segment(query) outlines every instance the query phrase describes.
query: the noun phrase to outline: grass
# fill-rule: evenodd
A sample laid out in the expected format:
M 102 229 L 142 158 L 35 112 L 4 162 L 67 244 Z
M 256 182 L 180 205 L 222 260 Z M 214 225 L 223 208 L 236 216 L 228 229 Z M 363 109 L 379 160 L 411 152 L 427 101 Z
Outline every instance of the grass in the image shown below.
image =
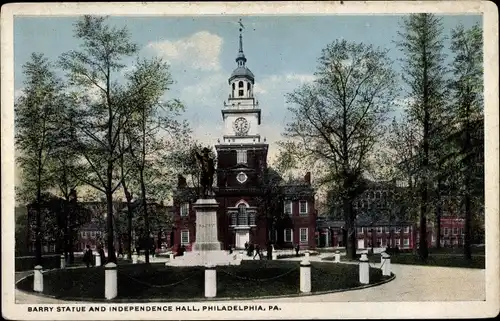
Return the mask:
M 119 266 L 118 279 L 118 296 L 116 300 L 134 301 L 158 299 L 162 301 L 170 301 L 194 299 L 200 299 L 204 297 L 204 269 L 200 267 L 172 267 L 161 264 L 127 264 Z M 217 298 L 244 298 L 270 296 L 295 295 L 299 293 L 299 285 L 300 279 L 299 262 L 287 261 L 243 261 L 240 266 L 223 266 L 217 267 Z M 84 268 L 80 269 L 55 270 L 44 273 L 44 294 L 51 295 L 61 299 L 100 300 L 104 299 L 104 268 Z M 312 262 L 312 292 L 342 290 L 359 286 L 358 280 L 359 276 L 358 266 L 354 265 L 333 264 L 324 262 Z M 21 290 L 32 291 L 33 275 L 20 281 L 17 285 Z M 370 269 L 370 283 L 376 283 L 388 278 L 382 276 L 379 269 Z

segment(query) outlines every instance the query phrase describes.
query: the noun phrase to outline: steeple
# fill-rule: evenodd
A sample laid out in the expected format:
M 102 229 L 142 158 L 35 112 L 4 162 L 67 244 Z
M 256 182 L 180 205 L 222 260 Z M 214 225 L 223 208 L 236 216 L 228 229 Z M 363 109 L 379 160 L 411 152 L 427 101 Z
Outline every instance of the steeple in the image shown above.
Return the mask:
M 239 23 L 240 26 L 239 31 L 239 48 L 238 55 L 236 59 L 236 61 L 238 65 L 238 67 L 244 67 L 247 60 L 244 54 L 243 49 L 243 39 L 242 32 L 244 27 L 240 18 Z

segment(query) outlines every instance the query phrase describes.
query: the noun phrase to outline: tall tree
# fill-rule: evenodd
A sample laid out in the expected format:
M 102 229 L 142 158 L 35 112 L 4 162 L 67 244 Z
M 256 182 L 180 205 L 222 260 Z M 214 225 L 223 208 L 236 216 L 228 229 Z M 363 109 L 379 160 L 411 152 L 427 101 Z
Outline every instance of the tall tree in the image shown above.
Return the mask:
M 120 135 L 126 120 L 125 109 L 122 103 L 122 97 L 119 93 L 123 91 L 119 82 L 120 72 L 125 66 L 122 62 L 124 58 L 129 57 L 137 52 L 137 46 L 131 42 L 128 32 L 125 28 L 119 29 L 106 25 L 104 17 L 85 16 L 75 24 L 75 37 L 82 41 L 80 51 L 73 50 L 63 54 L 60 60 L 61 66 L 67 73 L 70 83 L 75 89 L 74 94 L 77 98 L 73 114 L 77 131 L 72 139 L 74 151 L 85 160 L 89 176 L 82 179 L 84 183 L 96 189 L 105 194 L 107 205 L 107 238 L 108 260 L 116 263 L 116 255 L 114 247 L 113 214 L 113 194 L 120 185 L 120 181 L 116 174 L 118 162 L 121 156 L 118 146 Z
M 149 241 L 151 232 L 147 201 L 155 194 L 163 199 L 167 197 L 173 187 L 175 176 L 170 173 L 161 172 L 169 167 L 162 168 L 161 159 L 159 155 L 170 152 L 178 143 L 182 143 L 189 135 L 189 129 L 186 122 L 176 120 L 185 107 L 177 100 L 163 102 L 162 97 L 173 82 L 168 65 L 160 59 L 142 60 L 137 61 L 134 71 L 128 74 L 130 85 L 128 89 L 131 93 L 125 103 L 128 120 L 125 126 L 123 139 L 127 140 L 130 163 L 137 177 L 142 205 L 142 214 L 144 218 L 144 239 Z M 145 259 L 148 264 L 151 245 L 145 248 Z
M 477 24 L 468 30 L 461 25 L 452 30 L 452 40 L 451 49 L 454 55 L 452 66 L 453 78 L 450 83 L 453 95 L 453 104 L 456 109 L 456 117 L 455 136 L 460 145 L 459 166 L 462 179 L 461 189 L 463 208 L 465 216 L 464 241 L 464 255 L 466 259 L 471 260 L 472 219 L 473 215 L 473 202 L 474 190 L 481 196 L 484 192 L 484 184 L 481 167 L 476 164 L 484 164 L 484 160 L 481 156 L 484 152 L 480 143 L 482 139 L 484 122 L 483 113 L 483 49 L 482 28 Z
M 420 217 L 419 254 L 424 260 L 428 257 L 427 234 L 427 220 L 430 212 L 431 176 L 435 168 L 433 150 L 437 144 L 439 132 L 442 128 L 441 118 L 445 107 L 446 76 L 446 68 L 444 63 L 442 26 L 441 19 L 432 14 L 424 13 L 411 15 L 402 19 L 402 29 L 399 33 L 401 39 L 397 44 L 404 54 L 402 78 L 409 88 L 408 94 L 412 101 L 406 111 L 412 122 L 417 124 L 420 144 L 418 148 L 419 166 Z
M 317 79 L 314 83 L 302 86 L 288 96 L 288 101 L 294 105 L 288 109 L 292 115 L 292 121 L 286 125 L 284 136 L 290 139 L 295 146 L 291 150 L 296 157 L 300 157 L 312 164 L 321 163 L 326 169 L 326 176 L 322 178 L 324 182 L 338 182 L 337 191 L 342 203 L 342 211 L 348 235 L 347 254 L 350 258 L 355 258 L 355 217 L 353 209 L 353 201 L 363 190 L 363 175 L 369 164 L 369 160 L 375 143 L 385 129 L 384 123 L 395 97 L 396 79 L 386 51 L 362 44 L 350 43 L 344 40 L 331 43 L 322 52 L 316 73 Z
M 42 193 L 51 187 L 50 172 L 47 165 L 54 147 L 53 138 L 58 125 L 57 107 L 61 102 L 62 83 L 55 75 L 52 64 L 41 54 L 33 53 L 30 61 L 23 66 L 23 71 L 26 78 L 24 82 L 25 86 L 23 93 L 15 103 L 15 110 L 16 148 L 20 153 L 16 160 L 20 164 L 22 184 L 18 191 L 18 196 L 22 201 L 29 202 L 35 200 L 35 247 L 36 265 L 40 265 L 42 261 L 41 226 L 41 212 Z

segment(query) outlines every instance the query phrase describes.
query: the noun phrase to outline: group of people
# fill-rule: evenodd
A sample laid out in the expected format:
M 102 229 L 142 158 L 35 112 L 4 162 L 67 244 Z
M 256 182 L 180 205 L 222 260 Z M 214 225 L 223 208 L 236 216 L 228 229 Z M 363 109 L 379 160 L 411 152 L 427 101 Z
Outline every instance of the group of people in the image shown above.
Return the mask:
M 258 244 L 249 244 L 247 241 L 244 246 L 247 253 L 247 256 L 253 256 L 253 260 L 254 259 L 258 256 L 260 260 L 261 259 L 263 254 L 261 248 Z M 272 253 L 274 249 L 273 246 L 272 242 L 268 242 L 267 245 L 267 260 L 272 260 Z
M 94 266 L 96 264 L 92 249 L 91 249 L 90 245 L 86 245 L 86 249 L 84 253 L 83 260 L 83 261 L 87 267 Z M 106 256 L 102 245 L 98 245 L 97 247 L 97 251 L 101 259 L 101 265 L 104 265 L 106 262 Z

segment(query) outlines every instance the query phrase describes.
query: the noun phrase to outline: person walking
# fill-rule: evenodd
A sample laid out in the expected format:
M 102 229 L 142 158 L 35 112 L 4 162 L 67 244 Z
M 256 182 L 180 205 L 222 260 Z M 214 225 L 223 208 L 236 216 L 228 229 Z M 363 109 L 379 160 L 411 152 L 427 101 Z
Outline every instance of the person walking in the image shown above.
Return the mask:
M 83 260 L 86 265 L 87 269 L 88 268 L 92 265 L 93 267 L 92 253 L 92 249 L 91 251 L 90 245 L 87 244 L 86 247 L 85 254 L 84 252 Z
M 259 260 L 263 259 L 262 258 L 260 248 L 261 247 L 257 244 L 256 246 L 255 244 L 255 253 L 253 257 L 254 260 L 256 256 L 259 256 Z

